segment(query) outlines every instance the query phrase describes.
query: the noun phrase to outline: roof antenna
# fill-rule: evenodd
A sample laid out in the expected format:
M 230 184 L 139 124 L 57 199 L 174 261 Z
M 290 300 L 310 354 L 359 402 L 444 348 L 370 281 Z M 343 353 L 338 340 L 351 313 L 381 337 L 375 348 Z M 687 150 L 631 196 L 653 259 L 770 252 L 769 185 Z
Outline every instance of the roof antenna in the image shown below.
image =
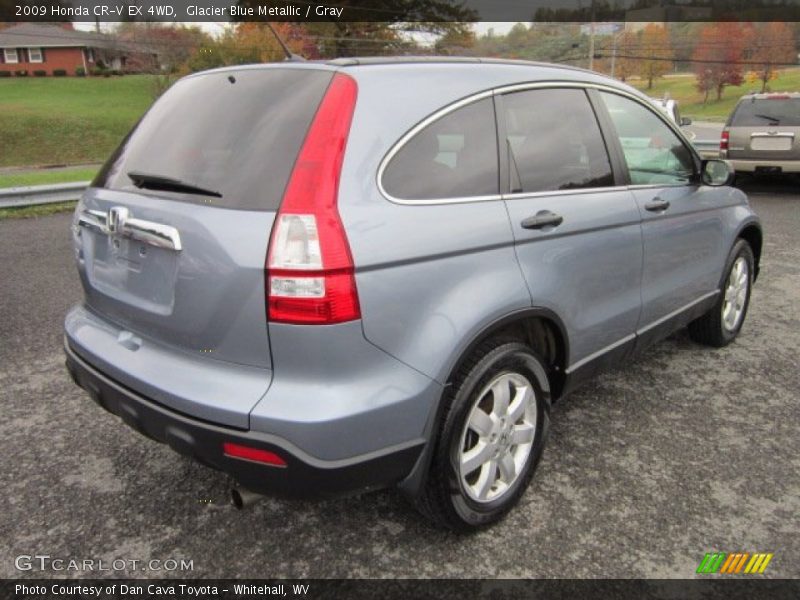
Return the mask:
M 267 26 L 270 30 L 283 50 L 286 56 L 286 61 L 296 62 L 299 61 L 305 61 L 305 58 L 296 54 L 292 53 L 276 31 L 273 27 L 270 22 L 265 22 Z

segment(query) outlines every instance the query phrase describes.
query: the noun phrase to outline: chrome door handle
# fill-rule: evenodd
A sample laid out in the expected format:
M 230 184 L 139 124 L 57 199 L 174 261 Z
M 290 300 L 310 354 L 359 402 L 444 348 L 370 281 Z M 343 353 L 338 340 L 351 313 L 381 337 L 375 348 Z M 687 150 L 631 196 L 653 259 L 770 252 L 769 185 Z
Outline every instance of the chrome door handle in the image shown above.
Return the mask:
M 127 209 L 120 207 L 114 207 L 107 212 L 95 210 L 85 210 L 78 216 L 78 225 L 108 235 L 115 234 L 120 235 L 158 247 L 176 251 L 182 251 L 182 245 L 179 231 L 174 227 L 141 219 L 133 218 L 131 213 Z
M 659 198 L 655 198 L 649 202 L 645 204 L 644 208 L 648 211 L 653 212 L 666 211 L 670 206 L 670 202 L 666 200 Z
M 563 216 L 547 211 L 541 211 L 534 216 L 524 219 L 521 223 L 522 228 L 527 229 L 542 229 L 548 227 L 557 227 L 563 223 Z

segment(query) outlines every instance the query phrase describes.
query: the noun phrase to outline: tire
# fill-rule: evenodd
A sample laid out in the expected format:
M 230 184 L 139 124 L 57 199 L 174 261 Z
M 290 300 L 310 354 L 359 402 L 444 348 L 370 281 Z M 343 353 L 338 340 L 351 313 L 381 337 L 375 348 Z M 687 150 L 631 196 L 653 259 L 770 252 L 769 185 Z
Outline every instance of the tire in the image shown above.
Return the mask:
M 541 457 L 549 429 L 550 391 L 544 364 L 528 346 L 517 341 L 491 340 L 482 344 L 458 370 L 442 401 L 446 403 L 435 444 L 433 458 L 426 482 L 415 503 L 419 511 L 439 525 L 458 532 L 468 532 L 497 522 L 516 504 L 528 486 Z M 469 471 L 473 464 L 481 464 L 475 470 Z M 467 425 L 470 419 L 481 425 Z M 487 453 L 492 455 L 484 461 Z
M 689 333 L 691 338 L 698 343 L 720 348 L 726 346 L 734 340 L 742 328 L 749 306 L 755 262 L 752 250 L 747 242 L 739 238 L 732 249 L 727 261 L 717 301 L 714 305 L 706 314 L 689 324 Z M 738 276 L 739 284 L 733 288 L 735 275 L 733 271 L 743 264 L 747 269 L 744 277 Z M 730 309 L 736 309 L 738 316 L 732 319 Z M 742 290 L 741 285 L 747 286 Z
M 752 180 L 752 174 L 748 173 L 740 172 L 742 173 L 735 173 L 733 180 L 731 184 L 734 187 L 740 188 L 748 183 Z

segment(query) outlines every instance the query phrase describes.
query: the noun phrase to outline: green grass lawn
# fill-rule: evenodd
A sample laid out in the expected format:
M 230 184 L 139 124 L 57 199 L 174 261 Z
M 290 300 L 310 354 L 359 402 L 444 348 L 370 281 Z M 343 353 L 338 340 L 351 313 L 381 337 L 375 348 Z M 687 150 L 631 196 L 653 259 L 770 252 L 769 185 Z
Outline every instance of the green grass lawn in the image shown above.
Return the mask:
M 722 121 L 726 119 L 741 96 L 752 91 L 760 91 L 760 82 L 752 83 L 745 83 L 741 86 L 725 88 L 721 101 L 716 102 L 714 91 L 710 96 L 708 103 L 703 105 L 703 96 L 696 88 L 695 77 L 692 75 L 663 78 L 657 81 L 651 90 L 646 90 L 646 82 L 634 79 L 630 83 L 650 96 L 661 99 L 667 91 L 673 99 L 678 101 L 681 114 L 697 120 Z M 785 91 L 800 91 L 800 69 L 789 69 L 781 71 L 777 79 L 770 82 L 769 87 L 772 92 Z
M 68 201 L 59 203 L 23 207 L 7 208 L 0 208 L 0 219 L 27 218 L 32 218 L 46 216 L 63 212 L 74 211 L 77 201 Z
M 103 162 L 153 100 L 153 83 L 151 75 L 102 78 L 14 78 L 0 79 L 0 166 L 27 166 L 92 163 Z M 679 102 L 682 114 L 698 120 L 724 120 L 742 94 L 758 88 L 758 83 L 726 88 L 720 103 L 712 99 L 704 106 L 701 95 L 696 89 L 694 76 L 664 78 L 658 81 L 652 90 L 644 90 L 649 96 L 662 97 L 666 91 Z M 62 178 L 54 171 L 31 174 L 7 175 L 0 175 L 2 187 L 73 181 L 92 178 L 84 172 Z M 800 91 L 800 69 L 783 70 L 778 79 L 769 83 L 772 91 Z M 633 84 L 643 90 L 645 83 L 634 79 Z
M 0 188 L 42 185 L 47 184 L 66 183 L 92 180 L 97 173 L 97 169 L 92 167 L 83 167 L 72 169 L 60 169 L 50 170 L 46 169 L 31 171 L 0 173 Z
M 0 78 L 0 166 L 25 166 L 92 163 L 104 161 L 150 104 L 153 98 L 152 78 L 146 75 L 100 78 L 53 77 L 41 78 Z

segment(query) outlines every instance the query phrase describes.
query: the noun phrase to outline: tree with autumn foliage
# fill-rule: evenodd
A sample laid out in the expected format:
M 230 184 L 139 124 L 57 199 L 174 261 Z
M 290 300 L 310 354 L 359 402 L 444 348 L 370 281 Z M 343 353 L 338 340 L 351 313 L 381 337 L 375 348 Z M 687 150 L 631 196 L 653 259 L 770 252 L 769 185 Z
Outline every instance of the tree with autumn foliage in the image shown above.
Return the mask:
M 721 22 L 707 25 L 700 30 L 698 39 L 692 57 L 696 79 L 697 89 L 704 94 L 704 103 L 706 103 L 712 90 L 716 92 L 716 101 L 721 100 L 724 88 L 729 85 L 737 86 L 742 84 L 744 80 L 743 55 L 748 36 L 746 31 L 740 24 L 733 22 Z
M 344 10 L 343 18 L 311 15 L 303 24 L 307 33 L 315 39 L 319 58 L 337 58 L 355 56 L 388 55 L 419 52 L 418 45 L 405 34 L 420 33 L 441 36 L 454 35 L 465 41 L 470 22 L 478 21 L 478 13 L 474 10 L 467 8 L 462 0 L 336 0 L 335 6 Z M 256 9 L 260 6 L 276 4 L 265 0 L 237 0 L 238 6 Z
M 761 82 L 761 93 L 765 92 L 769 81 L 777 77 L 777 69 L 781 64 L 794 63 L 797 55 L 797 48 L 794 33 L 789 25 L 783 22 L 767 22 L 754 27 L 750 48 L 752 49 L 748 62 L 754 63 L 752 70 L 756 76 L 755 80 Z
M 477 37 L 475 33 L 468 24 L 463 24 L 464 27 L 457 29 L 453 29 L 447 32 L 436 41 L 435 48 L 437 54 L 443 54 L 470 55 L 476 43 Z
M 673 65 L 672 61 L 673 55 L 670 39 L 665 27 L 652 23 L 646 26 L 640 35 L 639 48 L 638 70 L 640 77 L 648 82 L 647 89 L 652 89 L 654 81 L 660 78 L 669 71 Z
M 282 39 L 292 53 L 311 59 L 320 58 L 315 45 L 304 24 L 291 22 L 271 22 L 268 26 L 266 22 L 247 21 L 235 24 L 216 39 L 209 39 L 204 43 L 196 47 L 187 62 L 187 68 L 193 72 L 228 65 L 282 61 L 287 57 L 276 37 L 276 33 Z
M 250 21 L 237 24 L 229 41 L 228 54 L 229 64 L 276 62 L 286 59 L 286 54 L 279 42 L 276 35 L 284 42 L 292 53 L 301 54 L 307 50 L 305 41 L 307 36 L 303 27 L 299 23 L 283 22 L 266 23 Z
M 396 55 L 405 53 L 417 46 L 405 39 L 398 28 L 390 26 L 385 22 L 357 22 L 327 21 L 325 22 L 310 22 L 305 25 L 308 33 L 314 39 L 317 51 L 321 57 L 331 59 L 354 56 Z
M 639 62 L 635 57 L 638 50 L 638 37 L 634 32 L 624 31 L 606 39 L 601 47 L 602 58 L 595 63 L 595 68 L 600 72 L 608 74 L 624 82 L 639 72 Z
M 127 67 L 137 70 L 152 70 L 157 67 L 168 73 L 175 73 L 181 70 L 197 48 L 211 42 L 211 37 L 197 26 L 176 25 L 151 22 L 138 22 L 129 21 L 119 23 L 115 32 L 115 39 L 122 46 L 137 51 L 128 58 Z M 145 58 L 150 53 L 157 55 L 157 65 Z

